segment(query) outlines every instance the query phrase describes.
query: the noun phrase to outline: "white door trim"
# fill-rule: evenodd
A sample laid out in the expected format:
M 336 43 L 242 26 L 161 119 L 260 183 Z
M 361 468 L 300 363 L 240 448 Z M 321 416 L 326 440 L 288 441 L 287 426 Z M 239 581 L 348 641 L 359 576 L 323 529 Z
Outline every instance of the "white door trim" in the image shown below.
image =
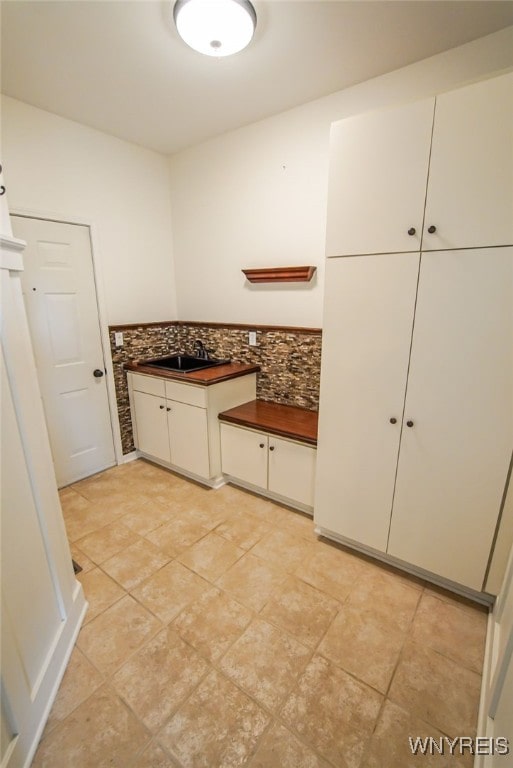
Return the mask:
M 110 341 L 108 328 L 103 275 L 99 257 L 100 250 L 96 230 L 96 226 L 92 220 L 77 215 L 61 214 L 54 212 L 17 207 L 13 207 L 10 211 L 10 215 L 27 217 L 73 225 L 80 225 L 88 227 L 90 235 L 92 261 L 99 321 L 103 357 L 107 373 L 106 381 L 110 420 L 114 444 L 115 458 L 118 465 L 124 462 L 122 448 L 121 435 L 117 410 L 117 400 L 115 387 L 114 372 L 110 350 Z

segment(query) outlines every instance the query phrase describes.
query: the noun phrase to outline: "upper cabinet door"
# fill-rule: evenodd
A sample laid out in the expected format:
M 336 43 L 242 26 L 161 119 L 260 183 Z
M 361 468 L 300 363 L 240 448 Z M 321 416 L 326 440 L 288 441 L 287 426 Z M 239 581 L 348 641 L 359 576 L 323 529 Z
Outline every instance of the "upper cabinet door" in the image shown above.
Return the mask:
M 482 82 L 437 97 L 435 115 L 422 250 L 430 250 L 507 245 L 513 244 L 513 73 Z M 435 231 L 430 233 L 427 229 L 434 227 Z
M 331 133 L 327 228 L 327 256 L 406 252 L 420 250 L 434 107 L 434 99 L 428 99 L 397 108 L 352 117 L 334 124 Z

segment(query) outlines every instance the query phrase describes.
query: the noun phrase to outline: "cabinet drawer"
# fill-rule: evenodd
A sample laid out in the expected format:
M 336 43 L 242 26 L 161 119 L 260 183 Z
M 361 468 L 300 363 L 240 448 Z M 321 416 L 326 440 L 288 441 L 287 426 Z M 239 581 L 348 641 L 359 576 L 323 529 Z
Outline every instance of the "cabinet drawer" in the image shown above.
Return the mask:
M 165 397 L 165 383 L 163 379 L 149 376 L 132 373 L 128 373 L 131 377 L 133 390 L 162 397 Z
M 206 408 L 207 402 L 207 393 L 205 387 L 173 381 L 165 381 L 165 394 L 167 398 L 190 405 Z

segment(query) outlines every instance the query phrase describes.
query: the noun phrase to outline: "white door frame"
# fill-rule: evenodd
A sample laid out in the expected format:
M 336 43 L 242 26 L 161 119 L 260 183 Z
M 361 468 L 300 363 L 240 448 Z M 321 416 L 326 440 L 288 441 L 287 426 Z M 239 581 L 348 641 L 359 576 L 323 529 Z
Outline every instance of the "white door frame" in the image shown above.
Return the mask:
M 94 222 L 81 216 L 71 216 L 67 214 L 61 214 L 54 212 L 15 207 L 10 210 L 10 216 L 16 215 L 65 224 L 86 226 L 89 230 L 94 281 L 103 357 L 107 374 L 106 381 L 110 420 L 114 444 L 115 458 L 118 465 L 130 459 L 123 456 L 119 420 L 117 416 L 117 400 L 115 387 L 114 372 L 110 350 L 110 340 L 107 320 L 106 305 L 102 270 L 98 255 L 100 251 Z

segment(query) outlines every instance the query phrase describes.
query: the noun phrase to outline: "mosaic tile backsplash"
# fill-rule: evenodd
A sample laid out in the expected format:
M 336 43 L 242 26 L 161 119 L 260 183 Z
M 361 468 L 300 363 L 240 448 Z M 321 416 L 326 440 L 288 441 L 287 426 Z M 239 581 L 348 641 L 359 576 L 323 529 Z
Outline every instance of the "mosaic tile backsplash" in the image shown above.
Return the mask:
M 314 329 L 267 328 L 255 326 L 257 346 L 248 346 L 248 327 L 189 324 L 181 321 L 158 324 L 146 324 L 126 326 L 113 326 L 109 331 L 116 389 L 118 413 L 124 454 L 134 450 L 126 373 L 123 368 L 124 363 L 135 360 L 163 356 L 177 352 L 192 353 L 195 339 L 200 339 L 212 357 L 228 358 L 235 362 L 260 365 L 261 370 L 257 375 L 257 395 L 259 399 L 317 410 L 319 401 L 320 369 L 322 336 L 320 330 Z M 115 347 L 115 331 L 123 331 L 123 347 Z

